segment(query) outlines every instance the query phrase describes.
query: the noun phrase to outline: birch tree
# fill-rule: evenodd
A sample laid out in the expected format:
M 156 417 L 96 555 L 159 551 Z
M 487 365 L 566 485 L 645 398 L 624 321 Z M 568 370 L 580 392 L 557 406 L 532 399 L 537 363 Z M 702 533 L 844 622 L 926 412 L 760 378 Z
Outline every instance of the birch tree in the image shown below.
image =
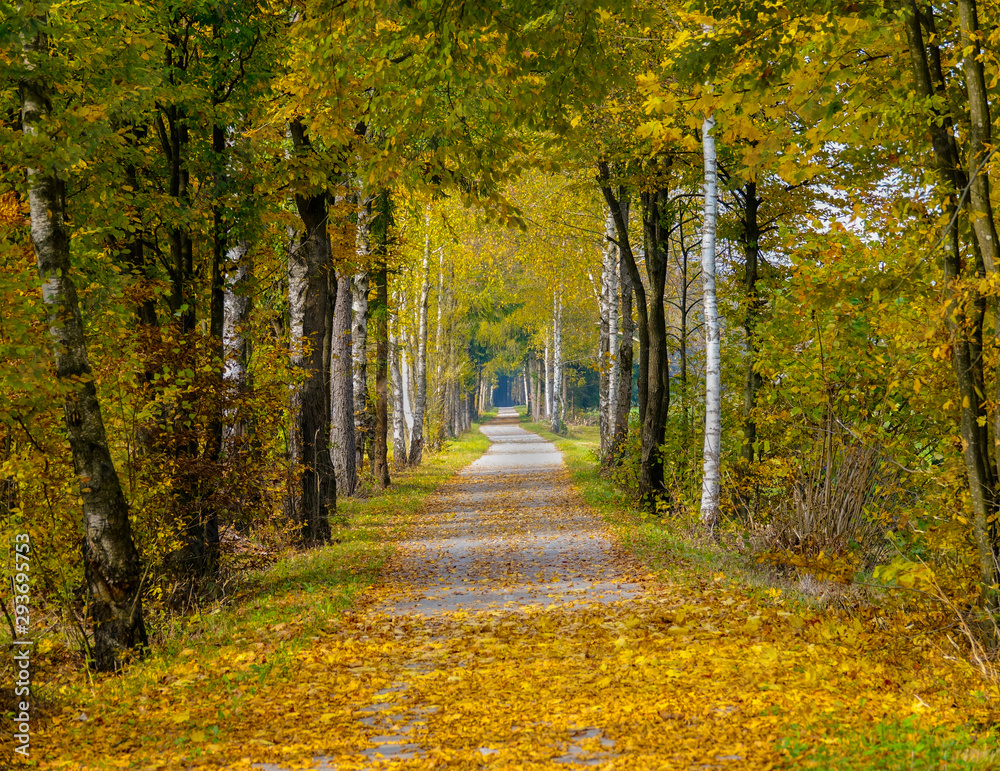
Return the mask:
M 627 438 L 632 396 L 632 376 L 634 353 L 633 293 L 631 276 L 626 261 L 629 257 L 616 245 L 618 260 L 617 271 L 620 290 L 619 317 L 619 342 L 615 364 L 619 374 L 617 400 L 614 406 L 614 419 L 612 452 L 608 462 L 614 464 L 619 463 Z M 630 201 L 627 190 L 621 188 L 617 197 L 623 226 L 627 229 L 629 224 Z
M 429 228 L 425 235 L 425 246 L 421 266 L 421 281 L 420 300 L 418 305 L 417 338 L 417 353 L 415 371 L 416 390 L 414 408 L 414 424 L 411 432 L 409 465 L 413 466 L 421 464 L 424 442 L 424 428 L 427 399 L 427 347 L 428 325 L 430 237 Z
M 249 325 L 252 302 L 248 285 L 252 270 L 248 241 L 241 241 L 230 249 L 227 256 L 228 276 L 225 287 L 223 333 L 225 348 L 225 377 L 241 394 L 249 388 L 248 378 L 248 367 L 250 356 L 250 342 Z M 227 425 L 226 438 L 243 437 L 247 427 L 240 423 Z
M 553 326 L 552 397 L 551 428 L 552 433 L 561 433 L 564 425 L 565 403 L 563 396 L 562 326 L 561 294 L 557 291 L 553 293 Z
M 608 211 L 605 227 L 605 247 L 603 251 L 601 282 L 599 301 L 601 320 L 600 370 L 601 384 L 600 392 L 601 398 L 600 415 L 601 457 L 605 459 L 612 450 L 618 402 L 619 367 L 618 346 L 618 254 L 615 245 L 614 219 Z
M 398 321 L 398 316 L 394 316 L 390 322 L 390 373 L 392 382 L 393 422 L 393 453 L 394 465 L 397 470 L 405 467 L 407 462 L 406 427 L 404 413 L 404 395 L 399 336 L 397 329 Z
M 94 633 L 93 664 L 100 671 L 118 670 L 128 655 L 149 644 L 143 620 L 141 562 L 132 537 L 128 506 L 111 455 L 88 354 L 71 261 L 71 229 L 65 213 L 66 182 L 53 167 L 51 160 L 31 155 L 27 171 L 31 237 L 41 281 L 57 377 L 65 392 L 64 417 L 83 508 L 83 556 L 89 600 L 88 607 Z M 25 73 L 21 81 L 22 119 L 30 154 L 52 142 L 58 148 L 61 138 L 47 135 L 54 87 L 45 74 L 51 52 L 43 20 L 38 20 L 33 37 L 23 42 Z
M 550 342 L 550 333 L 546 328 L 545 337 L 544 362 L 544 387 L 545 397 L 544 418 L 551 420 L 553 413 L 552 382 L 552 364 Z
M 357 485 L 357 477 L 354 408 L 354 380 L 351 338 L 352 276 L 345 271 L 337 270 L 336 274 L 337 290 L 332 322 L 330 367 L 331 415 L 330 436 L 332 461 L 336 472 L 338 488 L 343 495 L 353 495 Z
M 705 426 L 703 460 L 703 478 L 700 514 L 702 524 L 711 529 L 716 524 L 719 512 L 719 471 L 721 448 L 721 368 L 719 320 L 716 293 L 716 229 L 718 200 L 717 183 L 717 164 L 715 140 L 711 133 L 715 125 L 714 117 L 706 117 L 702 128 L 704 163 L 704 215 L 702 229 L 702 270 L 706 344 Z
M 372 427 L 372 416 L 368 398 L 367 380 L 368 360 L 367 356 L 368 340 L 370 278 L 368 270 L 363 269 L 354 274 L 351 281 L 352 297 L 351 330 L 352 392 L 354 404 L 355 450 L 355 466 L 359 475 L 362 471 L 366 449 L 370 450 Z M 364 257 L 366 261 L 369 257 L 370 247 L 366 247 Z M 370 238 L 370 233 L 365 233 L 366 240 Z M 369 202 L 367 215 L 371 216 Z M 363 255 L 359 247 L 359 258 Z

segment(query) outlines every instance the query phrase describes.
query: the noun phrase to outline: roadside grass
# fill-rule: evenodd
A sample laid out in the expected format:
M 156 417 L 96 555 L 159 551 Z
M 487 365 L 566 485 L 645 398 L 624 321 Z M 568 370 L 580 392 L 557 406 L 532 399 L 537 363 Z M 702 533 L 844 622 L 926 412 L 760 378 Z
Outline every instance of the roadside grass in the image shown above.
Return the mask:
M 840 607 L 830 607 L 818 596 L 820 591 L 803 580 L 786 580 L 767 567 L 756 564 L 749 556 L 727 551 L 703 535 L 695 522 L 686 523 L 653 517 L 639 507 L 613 480 L 601 475 L 598 460 L 599 428 L 590 426 L 569 426 L 566 435 L 552 434 L 547 423 L 535 423 L 522 413 L 522 426 L 554 443 L 562 453 L 572 480 L 583 500 L 609 524 L 619 544 L 653 573 L 673 583 L 701 589 L 719 579 L 757 603 L 773 605 L 783 613 L 807 611 L 829 614 L 835 624 L 851 617 Z M 849 725 L 827 723 L 818 715 L 816 722 L 806 725 L 789 725 L 775 743 L 791 768 L 830 769 L 910 769 L 920 771 L 935 769 L 1000 768 L 1000 745 L 995 722 L 970 719 L 969 725 L 954 724 L 930 727 L 913 718 L 885 715 L 881 719 L 861 718 Z M 955 693 L 956 702 L 968 705 L 978 715 L 996 713 L 983 694 Z M 896 666 L 921 666 L 921 654 L 914 650 L 911 661 L 896 661 Z M 968 672 L 968 661 L 952 659 L 956 671 Z M 905 645 L 905 640 L 887 640 L 887 646 Z M 941 687 L 950 687 L 945 672 Z
M 298 652 L 338 625 L 338 618 L 356 606 L 376 580 L 414 514 L 419 513 L 427 497 L 457 472 L 483 454 L 490 444 L 476 422 L 471 430 L 432 454 L 426 453 L 421 467 L 394 473 L 391 487 L 363 498 L 340 499 L 331 544 L 308 551 L 292 551 L 268 568 L 248 573 L 225 601 L 203 606 L 197 613 L 151 620 L 152 650 L 120 675 L 94 675 L 66 665 L 67 656 L 51 643 L 39 646 L 42 651 L 33 663 L 33 697 L 43 708 L 37 731 L 33 725 L 32 756 L 56 763 L 71 757 L 87 757 L 86 747 L 64 747 L 61 726 L 97 719 L 104 725 L 127 724 L 137 708 L 143 712 L 159 708 L 151 694 L 179 688 L 197 698 L 210 698 L 213 691 L 224 694 L 236 687 L 254 687 L 289 675 Z

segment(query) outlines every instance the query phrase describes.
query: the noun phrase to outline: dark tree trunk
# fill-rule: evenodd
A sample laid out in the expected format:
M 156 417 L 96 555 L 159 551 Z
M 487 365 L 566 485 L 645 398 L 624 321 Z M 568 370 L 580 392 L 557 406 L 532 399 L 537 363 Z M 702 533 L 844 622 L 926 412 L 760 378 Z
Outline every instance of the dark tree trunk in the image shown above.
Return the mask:
M 996 610 L 998 605 L 998 549 L 995 489 L 988 443 L 979 427 L 987 417 L 977 385 L 983 381 L 978 371 L 983 357 L 974 355 L 975 318 L 971 323 L 968 314 L 979 315 L 977 307 L 981 301 L 973 287 L 959 287 L 955 284 L 964 275 L 959 245 L 959 230 L 956 222 L 959 197 L 967 185 L 967 176 L 963 173 L 950 116 L 939 113 L 929 125 L 940 188 L 944 196 L 944 211 L 948 224 L 942 236 L 944 279 L 950 293 L 946 322 L 952 337 L 952 362 L 956 377 L 961 406 L 960 431 L 973 511 L 973 529 L 979 557 L 981 590 L 984 606 Z M 929 43 L 925 44 L 922 27 L 922 14 L 915 0 L 911 0 L 905 22 L 908 46 L 917 94 L 925 100 L 943 97 L 946 88 L 940 66 L 941 54 L 933 34 Z M 947 97 L 939 102 L 947 106 Z M 930 24 L 932 20 L 928 17 L 923 22 Z
M 761 201 L 757 196 L 756 182 L 748 182 L 742 192 L 743 211 L 741 240 L 745 258 L 744 284 L 745 306 L 744 328 L 746 340 L 746 371 L 744 395 L 744 439 L 741 455 L 746 464 L 752 464 L 756 458 L 755 447 L 757 428 L 754 412 L 757 396 L 762 384 L 762 379 L 756 368 L 759 352 L 756 330 L 761 311 L 761 302 L 757 286 L 759 274 L 759 248 L 760 230 L 758 214 Z
M 662 490 L 664 477 L 661 447 L 665 438 L 666 420 L 670 401 L 669 372 L 664 297 L 667 262 L 665 230 L 662 221 L 668 214 L 662 209 L 668 200 L 666 190 L 655 191 L 641 195 L 647 275 L 649 282 L 648 309 L 648 322 L 647 407 L 643 416 L 641 439 L 642 457 L 640 475 L 640 494 L 650 496 Z
M 118 670 L 128 654 L 148 644 L 143 621 L 140 559 L 132 538 L 127 504 L 111 456 L 86 347 L 84 328 L 72 275 L 69 228 L 66 223 L 64 182 L 55 175 L 35 167 L 27 171 L 32 236 L 54 350 L 56 373 L 65 390 L 65 422 L 78 481 L 84 517 L 83 554 L 85 577 L 89 592 L 89 612 L 94 625 L 93 665 L 100 671 Z M 45 77 L 49 40 L 41 30 L 22 46 L 30 67 L 21 82 L 23 126 L 26 134 L 34 135 L 49 122 L 50 86 Z
M 638 394 L 640 421 L 644 423 L 648 400 L 649 338 L 649 324 L 646 295 L 631 246 L 628 234 L 627 205 L 623 206 L 624 189 L 616 196 L 610 184 L 610 171 L 607 162 L 598 162 L 602 193 L 611 211 L 618 236 L 618 248 L 634 294 L 638 325 L 640 356 L 638 379 Z
M 303 226 L 298 243 L 289 255 L 289 289 L 293 343 L 293 365 L 306 371 L 305 380 L 293 395 L 292 410 L 292 460 L 302 467 L 301 481 L 290 495 L 293 501 L 291 508 L 299 525 L 303 543 L 312 544 L 326 542 L 330 536 L 329 518 L 336 506 L 337 484 L 329 458 L 330 402 L 329 383 L 333 269 L 331 246 L 327 228 L 328 207 L 325 191 L 318 191 L 311 195 L 297 194 L 295 201 Z M 301 124 L 295 121 L 290 128 L 296 152 L 310 152 L 309 141 Z

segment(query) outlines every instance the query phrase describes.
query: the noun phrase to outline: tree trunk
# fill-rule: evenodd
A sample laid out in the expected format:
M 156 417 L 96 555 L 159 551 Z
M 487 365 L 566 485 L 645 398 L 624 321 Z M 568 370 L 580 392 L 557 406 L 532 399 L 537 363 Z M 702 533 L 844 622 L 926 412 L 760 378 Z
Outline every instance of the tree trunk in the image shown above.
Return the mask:
M 355 448 L 355 464 L 356 472 L 359 476 L 362 472 L 366 450 L 371 453 L 370 447 L 373 417 L 368 399 L 367 378 L 367 360 L 369 305 L 369 275 L 366 270 L 354 275 L 351 282 L 352 290 L 351 338 L 352 356 L 352 390 L 354 402 Z
M 610 278 L 609 274 L 610 266 L 615 260 L 613 240 L 613 221 L 611 221 L 612 239 L 606 241 L 602 254 L 602 266 L 600 286 L 597 294 L 599 314 L 599 341 L 598 352 L 599 396 L 599 457 L 604 458 L 609 451 L 613 429 L 610 393 L 610 364 L 612 356 L 612 349 L 610 343 L 610 323 L 608 307 Z
M 617 248 L 610 242 L 606 253 L 608 260 L 607 270 L 606 305 L 608 317 L 608 346 L 609 354 L 607 422 L 607 440 L 602 452 L 602 459 L 606 460 L 614 445 L 615 423 L 621 374 L 618 351 L 619 343 L 618 327 L 619 323 L 618 276 L 619 258 Z M 614 235 L 614 220 L 609 213 L 606 220 L 606 235 Z
M 394 467 L 399 470 L 405 467 L 407 460 L 406 431 L 404 412 L 404 389 L 401 365 L 401 356 L 398 329 L 398 309 L 397 314 L 391 325 L 390 344 L 390 369 L 392 382 L 393 402 L 393 449 Z
M 421 464 L 424 441 L 424 427 L 427 398 L 427 357 L 429 277 L 430 237 L 429 232 L 425 233 L 425 248 L 422 263 L 422 272 L 421 293 L 419 307 L 416 373 L 416 396 L 414 408 L 414 425 L 411 437 L 409 464 L 413 466 Z
M 690 444 L 690 435 L 692 431 L 690 405 L 690 392 L 688 376 L 688 338 L 690 328 L 688 318 L 689 311 L 693 309 L 693 305 L 689 305 L 688 298 L 690 284 L 689 275 L 689 260 L 688 247 L 685 236 L 683 216 L 678 223 L 678 236 L 681 274 L 680 279 L 678 304 L 679 316 L 679 337 L 678 344 L 681 420 L 681 443 L 686 449 Z
M 112 459 L 86 347 L 83 324 L 73 278 L 70 248 L 70 232 L 65 213 L 65 182 L 51 172 L 32 166 L 28 170 L 28 192 L 32 240 L 42 284 L 42 297 L 47 311 L 57 377 L 65 390 L 64 416 L 83 508 L 83 555 L 85 578 L 89 593 L 89 611 L 94 627 L 93 665 L 102 672 L 120 669 L 128 654 L 149 644 L 143 620 L 141 565 L 131 532 L 128 508 Z M 32 137 L 48 127 L 52 92 L 44 73 L 49 54 L 48 38 L 40 25 L 33 38 L 23 43 L 25 70 L 21 83 L 23 130 Z
M 619 330 L 619 342 L 616 362 L 619 373 L 619 382 L 617 400 L 615 407 L 613 451 L 609 462 L 616 465 L 621 461 L 627 439 L 632 398 L 632 377 L 634 353 L 634 323 L 632 315 L 633 298 L 632 281 L 623 251 L 618 249 L 618 272 L 620 291 Z M 629 215 L 629 200 L 627 191 L 621 189 L 618 196 L 624 225 L 627 230 Z
M 646 406 L 642 421 L 639 492 L 653 505 L 653 496 L 663 490 L 664 473 L 661 448 L 664 441 L 669 400 L 669 367 L 664 300 L 667 260 L 666 248 L 667 244 L 662 220 L 667 216 L 664 207 L 668 200 L 666 189 L 641 194 L 647 277 L 649 282 L 647 325 L 647 357 L 645 366 L 647 387 Z
M 295 201 L 303 227 L 298 243 L 289 253 L 289 294 L 291 334 L 293 343 L 292 366 L 306 370 L 305 379 L 292 396 L 292 461 L 303 468 L 300 484 L 290 494 L 292 511 L 300 527 L 302 540 L 308 544 L 322 543 L 330 539 L 329 516 L 335 509 L 337 484 L 329 458 L 330 396 L 328 389 L 330 366 L 330 327 L 334 289 L 331 245 L 327 229 L 327 197 L 324 190 L 311 195 L 296 195 Z M 296 152 L 309 152 L 309 141 L 301 124 L 296 122 L 289 126 Z
M 375 380 L 376 403 L 375 410 L 375 431 L 372 460 L 372 472 L 377 485 L 384 489 L 390 482 L 387 454 L 388 450 L 388 397 L 387 390 L 389 347 L 388 332 L 388 310 L 387 267 L 383 261 L 377 268 L 375 275 L 376 289 L 376 307 L 372 310 L 375 323 L 376 349 Z
M 248 242 L 243 241 L 229 250 L 226 258 L 228 267 L 224 299 L 223 337 L 225 349 L 225 378 L 240 395 L 250 388 L 248 370 L 250 355 L 250 338 L 248 334 L 252 301 L 248 284 L 253 271 Z M 226 425 L 224 439 L 238 444 L 246 436 L 247 428 L 245 421 L 239 419 Z
M 980 430 L 980 422 L 987 418 L 977 389 L 976 362 L 970 342 L 967 303 L 974 306 L 978 300 L 974 288 L 957 286 L 963 272 L 956 212 L 960 194 L 966 185 L 966 177 L 962 172 L 950 117 L 936 111 L 935 119 L 928 123 L 941 190 L 944 196 L 943 215 L 946 223 L 942 241 L 945 248 L 943 263 L 945 284 L 950 296 L 946 323 L 952 338 L 952 362 L 961 401 L 960 431 L 973 511 L 973 529 L 979 557 L 981 595 L 985 608 L 998 610 L 998 542 L 995 522 L 996 504 L 989 447 Z M 929 102 L 943 95 L 946 87 L 937 66 L 941 54 L 932 38 L 929 52 L 923 38 L 920 11 L 915 0 L 911 0 L 904 23 L 917 94 Z M 940 101 L 947 106 L 947 98 Z
M 706 342 L 706 362 L 705 429 L 703 459 L 703 479 L 700 518 L 705 527 L 713 528 L 719 517 L 719 475 L 721 448 L 721 379 L 720 334 L 716 292 L 716 264 L 715 245 L 718 196 L 717 189 L 717 168 L 715 140 L 711 133 L 715 125 L 715 118 L 707 117 L 703 125 L 703 145 L 705 177 L 704 190 L 704 214 L 702 232 L 702 271 Z
M 330 380 L 332 407 L 331 434 L 331 456 L 335 469 L 340 492 L 344 495 L 354 495 L 357 485 L 356 445 L 354 414 L 354 385 L 351 328 L 352 284 L 351 277 L 338 271 L 336 275 L 337 291 L 332 326 L 331 375 Z
M 550 421 L 553 411 L 552 386 L 552 370 L 551 357 L 550 338 L 548 330 L 546 330 L 545 340 L 544 361 L 544 383 L 545 399 L 544 418 Z
M 409 366 L 405 349 L 401 349 L 400 354 L 401 358 L 402 396 L 404 419 L 406 430 L 412 442 L 415 422 L 414 416 L 412 393 L 412 374 Z M 404 462 L 409 463 L 407 455 Z
M 761 311 L 761 302 L 757 286 L 759 265 L 759 248 L 760 229 L 758 215 L 760 200 L 757 196 L 756 182 L 747 182 L 743 191 L 742 243 L 745 257 L 744 290 L 746 307 L 744 321 L 746 345 L 746 371 L 744 397 L 744 432 L 742 458 L 748 464 L 753 464 L 756 458 L 755 448 L 757 429 L 754 413 L 757 396 L 762 384 L 762 379 L 756 368 L 759 351 L 756 329 Z
M 970 116 L 969 147 L 967 170 L 970 181 L 967 207 L 970 211 L 970 221 L 982 262 L 987 272 L 994 273 L 1000 270 L 1000 249 L 991 197 L 991 170 L 987 163 L 994 151 L 992 139 L 992 123 L 985 73 L 982 60 L 981 38 L 976 0 L 958 0 L 962 47 L 966 50 L 963 61 Z M 994 409 L 994 442 L 1000 446 L 1000 409 Z M 995 336 L 1000 340 L 1000 305 L 994 297 Z M 996 451 L 997 469 L 991 473 L 992 485 L 995 489 L 1000 471 L 1000 451 Z M 997 374 L 994 397 L 1000 399 L 1000 374 Z M 992 524 L 993 537 L 996 541 L 996 525 Z M 981 348 L 975 359 L 982 361 Z M 982 310 L 985 315 L 985 301 Z
M 635 300 L 635 307 L 638 317 L 638 324 L 640 356 L 638 383 L 639 416 L 641 424 L 645 424 L 648 401 L 648 387 L 650 332 L 648 307 L 645 289 L 641 279 L 631 246 L 628 233 L 628 205 L 625 199 L 625 190 L 621 188 L 617 197 L 610 185 L 610 170 L 606 162 L 600 161 L 598 167 L 602 194 L 612 213 L 618 238 L 617 246 L 620 250 Z
M 552 384 L 553 402 L 550 429 L 553 433 L 561 433 L 563 418 L 565 407 L 562 386 L 562 340 L 561 317 L 561 295 L 553 292 L 553 373 Z

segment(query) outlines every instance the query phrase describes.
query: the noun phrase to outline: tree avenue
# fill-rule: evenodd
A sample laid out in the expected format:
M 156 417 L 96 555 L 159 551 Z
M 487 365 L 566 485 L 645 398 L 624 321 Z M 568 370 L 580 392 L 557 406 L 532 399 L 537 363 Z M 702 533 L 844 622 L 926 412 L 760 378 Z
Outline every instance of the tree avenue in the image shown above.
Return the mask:
M 516 406 L 534 426 L 568 442 L 595 431 L 594 472 L 652 529 L 705 536 L 716 550 L 785 578 L 912 589 L 947 608 L 965 636 L 959 647 L 990 662 L 1000 640 L 1000 251 L 994 202 L 1000 35 L 996 2 L 818 4 L 805 2 L 422 2 L 202 0 L 75 5 L 41 1 L 2 4 L 0 74 L 0 526 L 6 540 L 31 535 L 33 599 L 94 670 L 115 672 L 162 644 L 161 627 L 231 593 L 254 570 L 290 551 L 329 548 L 359 531 L 357 508 L 405 489 L 494 407 Z

